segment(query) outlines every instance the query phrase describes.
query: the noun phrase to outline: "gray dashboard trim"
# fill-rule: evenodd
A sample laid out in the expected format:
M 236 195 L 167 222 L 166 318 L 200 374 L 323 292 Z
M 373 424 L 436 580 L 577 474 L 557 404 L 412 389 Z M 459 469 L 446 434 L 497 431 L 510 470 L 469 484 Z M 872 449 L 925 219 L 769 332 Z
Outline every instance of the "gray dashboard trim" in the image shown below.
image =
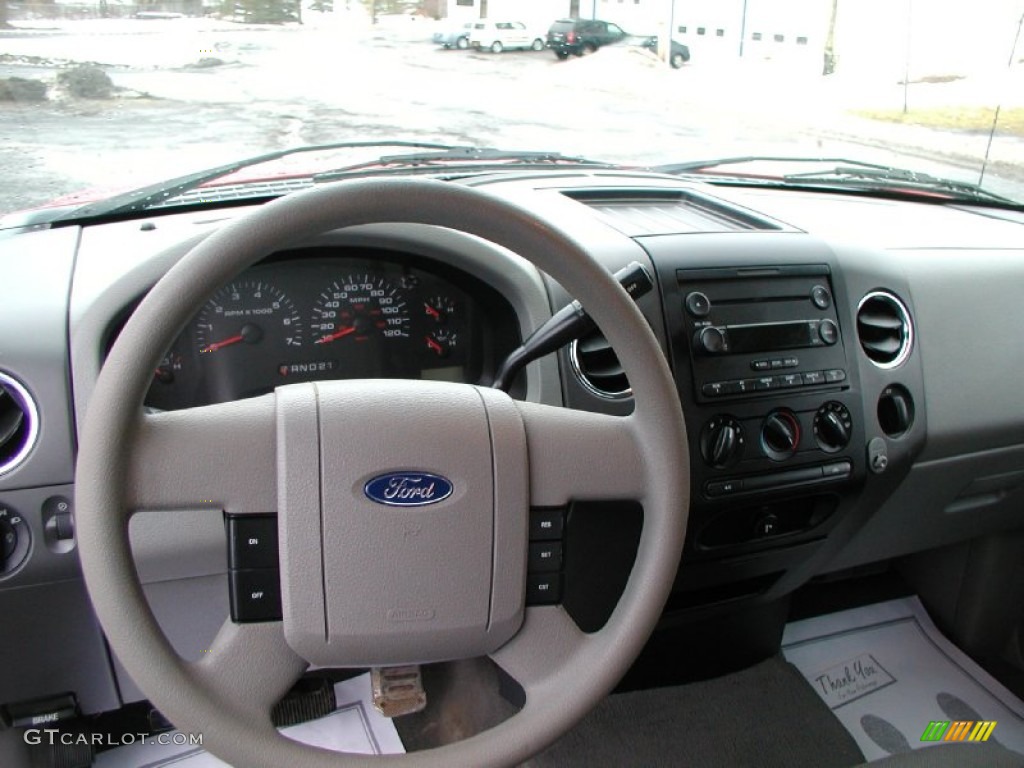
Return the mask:
M 73 437 L 69 401 L 66 307 L 79 232 L 77 227 L 59 230 L 34 232 L 0 239 L 0 285 L 7 287 L 0 305 L 0 369 L 20 382 L 36 402 L 39 412 L 39 433 L 37 443 L 21 464 L 0 476 L 0 491 L 72 482 L 73 469 Z

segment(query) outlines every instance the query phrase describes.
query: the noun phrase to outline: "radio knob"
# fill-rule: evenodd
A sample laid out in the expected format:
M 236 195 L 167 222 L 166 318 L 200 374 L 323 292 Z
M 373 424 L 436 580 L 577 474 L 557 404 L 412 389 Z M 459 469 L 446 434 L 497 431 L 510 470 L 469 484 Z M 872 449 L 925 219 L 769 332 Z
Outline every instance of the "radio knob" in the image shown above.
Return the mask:
M 770 413 L 762 425 L 761 436 L 762 447 L 766 455 L 771 459 L 779 461 L 789 458 L 794 455 L 799 445 L 801 432 L 799 422 L 794 414 L 787 410 L 781 410 Z
M 716 354 L 723 351 L 725 347 L 726 341 L 724 333 L 721 329 L 714 327 L 705 327 L 699 331 L 697 338 L 697 345 L 699 349 L 708 354 Z
M 714 418 L 705 426 L 701 436 L 701 453 L 706 463 L 713 467 L 724 468 L 732 465 L 741 457 L 744 441 L 742 427 L 736 419 L 730 416 L 720 416 Z
M 819 447 L 827 453 L 835 453 L 846 447 L 850 442 L 852 430 L 852 417 L 849 410 L 841 403 L 832 401 L 823 405 L 815 415 L 813 430 Z
M 838 326 L 831 319 L 826 319 L 821 322 L 818 329 L 820 339 L 827 345 L 833 345 L 838 341 L 839 335 Z

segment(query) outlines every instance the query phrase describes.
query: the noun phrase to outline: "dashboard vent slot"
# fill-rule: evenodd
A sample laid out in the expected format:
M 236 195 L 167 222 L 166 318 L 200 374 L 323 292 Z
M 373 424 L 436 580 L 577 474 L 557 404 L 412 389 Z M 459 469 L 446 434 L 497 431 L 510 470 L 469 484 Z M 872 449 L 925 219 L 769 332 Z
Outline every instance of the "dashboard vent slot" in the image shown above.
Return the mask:
M 628 380 L 619 360 L 606 338 L 597 330 L 571 343 L 569 351 L 570 360 L 574 373 L 587 390 L 600 397 L 610 399 L 622 399 L 630 397 L 632 393 Z
M 913 327 L 908 310 L 898 298 L 890 293 L 878 291 L 870 293 L 862 299 L 858 308 L 857 319 L 857 330 L 860 343 L 865 353 L 874 364 L 882 368 L 894 368 L 903 363 L 910 354 L 913 340 Z
M 12 470 L 24 460 L 34 445 L 38 432 L 38 412 L 33 401 L 25 388 L 6 374 L 0 372 L 0 475 Z
M 728 232 L 781 229 L 778 224 L 713 199 L 703 197 L 689 191 L 652 189 L 648 190 L 600 190 L 594 191 L 572 190 L 562 193 L 589 207 L 610 226 L 630 237 L 655 235 L 714 232 Z

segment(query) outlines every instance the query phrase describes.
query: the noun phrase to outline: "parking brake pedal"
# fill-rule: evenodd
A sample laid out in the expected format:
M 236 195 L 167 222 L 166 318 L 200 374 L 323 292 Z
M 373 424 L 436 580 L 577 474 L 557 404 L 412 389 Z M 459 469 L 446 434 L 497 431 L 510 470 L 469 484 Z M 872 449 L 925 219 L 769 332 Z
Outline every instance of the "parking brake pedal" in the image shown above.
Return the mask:
M 371 668 L 371 682 L 374 707 L 386 717 L 393 718 L 421 711 L 426 707 L 427 698 L 422 683 L 421 669 L 419 665 L 376 668 Z
M 272 711 L 272 721 L 275 727 L 287 727 L 326 716 L 335 710 L 337 706 L 334 686 L 330 679 L 320 676 L 300 679 Z

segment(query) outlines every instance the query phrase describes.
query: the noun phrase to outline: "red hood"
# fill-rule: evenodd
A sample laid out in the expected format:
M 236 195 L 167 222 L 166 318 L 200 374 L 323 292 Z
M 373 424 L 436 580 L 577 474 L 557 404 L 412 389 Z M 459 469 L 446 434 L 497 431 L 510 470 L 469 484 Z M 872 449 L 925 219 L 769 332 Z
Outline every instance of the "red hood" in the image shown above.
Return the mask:
M 20 212 L 60 207 L 73 207 L 101 201 L 120 194 L 130 192 L 138 187 L 126 185 L 114 187 L 90 187 L 61 196 L 45 203 L 16 211 Z M 255 174 L 252 169 L 244 169 L 238 172 L 224 176 L 201 185 L 197 188 L 213 188 L 246 183 L 255 183 L 293 178 L 304 178 L 316 172 L 315 170 L 301 171 L 292 170 L 273 172 L 263 171 Z

